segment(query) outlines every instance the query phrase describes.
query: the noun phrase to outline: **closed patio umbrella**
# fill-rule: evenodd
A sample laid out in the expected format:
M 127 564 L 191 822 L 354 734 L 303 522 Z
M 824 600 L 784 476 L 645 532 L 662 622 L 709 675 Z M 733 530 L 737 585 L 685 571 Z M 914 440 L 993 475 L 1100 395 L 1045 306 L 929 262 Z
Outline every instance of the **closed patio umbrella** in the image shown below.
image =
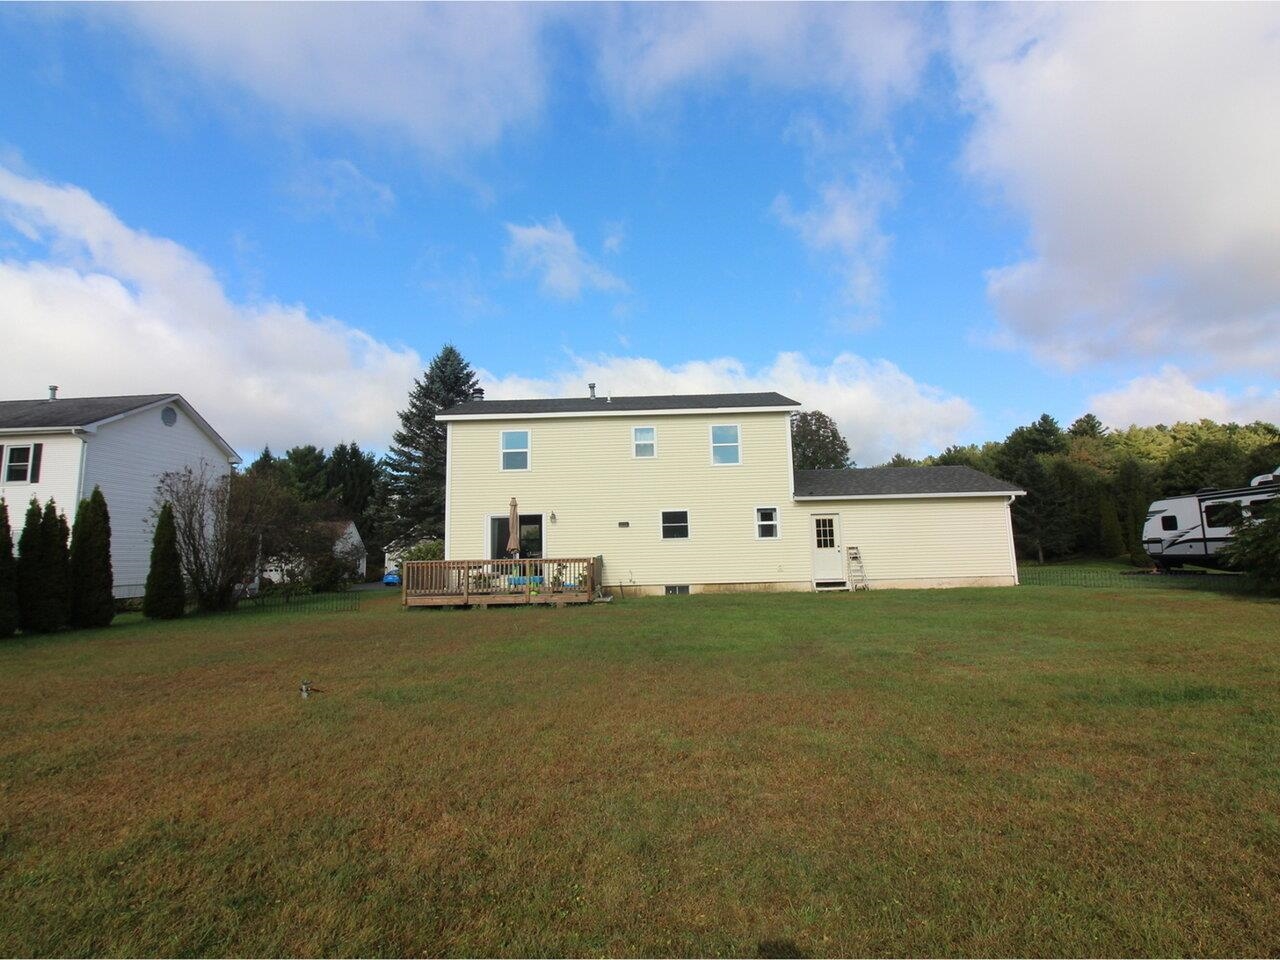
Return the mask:
M 513 497 L 510 501 L 509 508 L 509 535 L 507 545 L 507 553 L 512 556 L 518 556 L 520 547 L 520 530 L 517 500 Z

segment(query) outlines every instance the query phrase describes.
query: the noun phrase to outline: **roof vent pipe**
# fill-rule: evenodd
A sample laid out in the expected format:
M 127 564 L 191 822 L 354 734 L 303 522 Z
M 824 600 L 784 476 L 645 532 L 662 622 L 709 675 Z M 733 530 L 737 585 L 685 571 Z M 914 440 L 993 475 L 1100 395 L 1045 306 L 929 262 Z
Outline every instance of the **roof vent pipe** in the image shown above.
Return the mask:
M 590 399 L 596 399 L 596 383 L 590 382 L 588 385 Z
M 58 385 L 48 385 L 49 395 L 48 400 L 53 401 L 57 399 Z

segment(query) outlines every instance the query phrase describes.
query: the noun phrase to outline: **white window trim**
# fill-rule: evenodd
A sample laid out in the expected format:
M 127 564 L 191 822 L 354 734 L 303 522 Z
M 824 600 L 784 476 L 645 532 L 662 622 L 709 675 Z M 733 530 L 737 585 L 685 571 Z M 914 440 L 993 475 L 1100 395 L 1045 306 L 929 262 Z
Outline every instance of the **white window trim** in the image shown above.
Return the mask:
M 529 472 L 532 468 L 532 431 L 527 428 L 516 428 L 507 430 L 499 430 L 499 437 L 498 463 L 500 472 Z M 514 449 L 510 450 L 504 449 L 503 436 L 507 433 L 516 433 L 521 432 L 526 433 L 526 447 L 522 449 Z M 525 452 L 527 460 L 526 467 L 522 468 L 508 468 L 504 465 L 503 454 L 507 452 Z
M 710 462 L 713 467 L 735 467 L 742 466 L 744 462 L 742 447 L 742 431 L 739 423 L 714 423 L 708 425 L 709 451 Z M 737 444 L 715 444 L 714 439 L 714 428 L 719 427 L 731 427 L 737 431 Z M 725 447 L 736 446 L 738 453 L 738 460 L 734 463 L 716 463 L 715 458 L 715 450 L 717 446 Z
M 0 485 L 10 484 L 19 485 L 31 485 L 31 469 L 34 444 L 5 445 L 2 468 L 0 472 Z M 22 480 L 8 480 L 9 467 L 12 454 L 15 449 L 26 449 L 28 457 L 26 465 L 26 478 Z
M 777 541 L 782 539 L 781 524 L 781 512 L 779 507 L 768 505 L 759 505 L 755 507 L 755 539 L 765 541 Z M 775 528 L 775 535 L 772 537 L 765 537 L 760 535 L 760 528 L 763 523 L 767 523 L 769 521 L 760 521 L 759 516 L 759 510 L 773 510 L 775 519 L 771 522 Z
M 638 425 L 632 427 L 631 434 L 632 458 L 638 460 L 656 460 L 658 457 L 658 451 L 657 430 L 656 425 L 652 426 L 648 425 Z M 637 441 L 636 436 L 636 431 L 642 429 L 649 429 L 653 430 L 653 439 L 652 443 L 654 451 L 652 456 L 646 457 L 639 456 L 636 452 L 637 445 L 641 442 L 650 442 L 648 441 Z
M 658 528 L 659 539 L 663 542 L 685 542 L 692 539 L 692 532 L 691 511 L 686 507 L 677 508 L 673 507 L 665 507 L 659 509 L 659 521 Z M 667 512 L 683 512 L 686 517 L 685 525 L 687 536 L 682 538 L 668 538 L 663 535 L 663 527 L 667 525 L 663 523 L 663 514 Z

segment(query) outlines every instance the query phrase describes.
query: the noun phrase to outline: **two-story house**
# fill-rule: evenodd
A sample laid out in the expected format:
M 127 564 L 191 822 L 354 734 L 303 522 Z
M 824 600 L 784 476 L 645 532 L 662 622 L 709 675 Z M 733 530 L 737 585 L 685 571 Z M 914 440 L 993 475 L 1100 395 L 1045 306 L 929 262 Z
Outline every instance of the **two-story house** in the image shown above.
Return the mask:
M 510 556 L 510 500 L 517 502 L 521 557 L 603 557 L 603 588 L 629 595 L 683 591 L 848 589 L 865 583 L 877 588 L 1017 584 L 1009 505 L 1020 489 L 964 466 L 793 471 L 790 420 L 799 403 L 777 393 L 626 397 L 581 398 L 473 401 L 445 410 L 436 418 L 447 425 L 446 560 L 496 559 Z
M 0 401 L 0 496 L 6 501 L 16 538 L 30 499 L 34 496 L 42 505 L 51 498 L 71 521 L 79 502 L 99 486 L 107 501 L 112 527 L 111 550 L 116 597 L 142 596 L 149 567 L 152 532 L 151 517 L 159 475 L 189 467 L 198 470 L 202 462 L 217 472 L 227 473 L 241 458 L 181 395 L 175 394 L 73 398 L 57 398 L 54 386 L 48 399 Z

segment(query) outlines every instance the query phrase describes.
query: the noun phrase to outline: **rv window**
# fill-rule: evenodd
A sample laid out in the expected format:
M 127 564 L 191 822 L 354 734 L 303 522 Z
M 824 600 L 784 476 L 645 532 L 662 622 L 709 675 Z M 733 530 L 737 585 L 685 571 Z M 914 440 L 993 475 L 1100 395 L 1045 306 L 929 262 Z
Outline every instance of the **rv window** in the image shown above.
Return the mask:
M 1255 517 L 1261 516 L 1267 505 L 1273 502 L 1270 498 L 1264 499 L 1255 499 L 1248 502 L 1248 512 L 1250 516 Z
M 1161 517 L 1161 528 L 1166 531 L 1173 531 L 1178 529 L 1178 524 L 1176 516 L 1168 514 Z
M 1242 520 L 1242 511 L 1239 502 L 1229 502 L 1206 505 L 1204 512 L 1206 526 L 1222 528 L 1235 526 Z

